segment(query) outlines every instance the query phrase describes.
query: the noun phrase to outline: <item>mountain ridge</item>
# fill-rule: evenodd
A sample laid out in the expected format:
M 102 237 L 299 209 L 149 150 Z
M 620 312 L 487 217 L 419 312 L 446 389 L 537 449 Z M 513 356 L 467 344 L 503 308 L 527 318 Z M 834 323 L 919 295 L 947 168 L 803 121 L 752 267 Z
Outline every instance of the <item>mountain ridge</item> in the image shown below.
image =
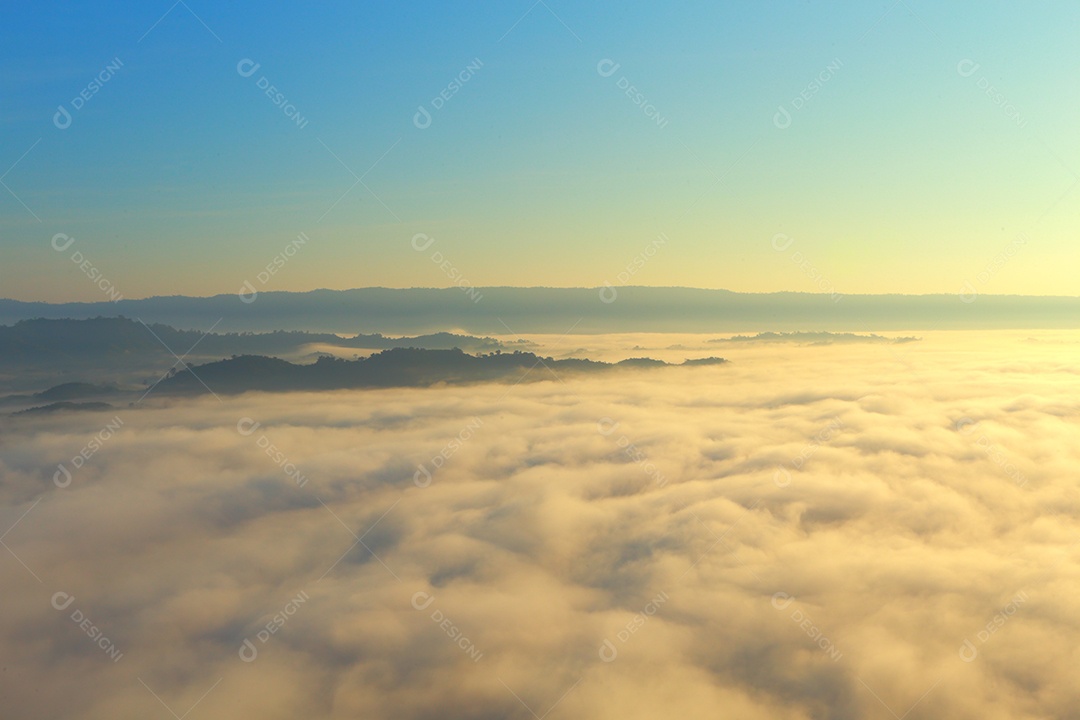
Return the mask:
M 1080 297 L 979 294 L 974 286 L 961 294 L 832 294 L 795 292 L 755 293 L 676 287 L 617 286 L 600 288 L 479 288 L 484 298 L 475 303 L 459 288 L 358 288 L 350 290 L 262 291 L 253 302 L 244 303 L 238 295 L 222 294 L 207 297 L 167 296 L 112 302 L 58 304 L 0 300 L 0 323 L 32 318 L 134 317 L 183 329 L 205 331 L 219 322 L 218 331 L 244 332 L 285 331 L 413 334 L 447 331 L 476 335 L 513 335 L 519 333 L 685 332 L 689 333 L 787 331 L 900 331 L 948 329 L 1080 329 Z

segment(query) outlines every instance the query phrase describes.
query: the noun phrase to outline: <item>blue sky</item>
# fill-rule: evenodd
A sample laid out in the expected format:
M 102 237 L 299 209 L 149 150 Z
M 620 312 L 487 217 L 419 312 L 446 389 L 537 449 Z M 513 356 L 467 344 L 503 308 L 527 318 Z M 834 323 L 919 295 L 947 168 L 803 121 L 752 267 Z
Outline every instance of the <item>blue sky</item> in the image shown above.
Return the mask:
M 798 2 L 660 4 L 636 2 L 317 3 L 165 2 L 71 3 L 4 9 L 0 161 L 0 296 L 31 300 L 99 300 L 101 290 L 48 241 L 61 232 L 126 296 L 233 293 L 302 232 L 311 239 L 265 285 L 271 290 L 452 285 L 446 270 L 410 246 L 412 236 L 425 232 L 460 275 L 475 285 L 595 286 L 613 282 L 661 232 L 670 240 L 631 275 L 631 284 L 718 287 L 744 291 L 957 292 L 968 282 L 988 293 L 1076 294 L 1080 145 L 1076 131 L 1079 6 L 1052 3 Z M 78 110 L 71 101 L 117 59 L 122 64 Z M 301 129 L 258 85 L 274 85 L 306 122 Z M 469 76 L 438 110 L 431 103 L 457 77 Z M 422 105 L 431 113 L 431 126 L 420 130 L 412 119 Z M 66 130 L 52 122 L 61 105 L 72 117 Z M 236 71 L 245 58 L 260 64 L 249 78 Z M 778 233 L 795 240 L 783 253 L 775 249 Z M 780 107 L 791 117 L 790 127 L 773 123 Z M 605 78 L 597 68 L 606 59 L 619 68 Z

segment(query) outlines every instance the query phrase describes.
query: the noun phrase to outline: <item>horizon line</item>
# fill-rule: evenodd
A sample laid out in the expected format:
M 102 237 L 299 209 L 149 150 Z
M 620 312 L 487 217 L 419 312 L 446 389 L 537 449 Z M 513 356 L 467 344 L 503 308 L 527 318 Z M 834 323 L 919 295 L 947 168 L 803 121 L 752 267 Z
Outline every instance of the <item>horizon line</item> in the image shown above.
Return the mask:
M 859 293 L 813 292 L 793 290 L 759 291 L 739 291 L 722 288 L 708 288 L 688 286 L 612 285 L 619 290 L 675 290 L 750 296 L 791 295 L 833 297 L 886 298 L 890 297 L 913 298 L 948 297 L 960 297 L 965 293 L 957 292 L 913 293 Z M 123 302 L 134 302 L 151 300 L 188 299 L 210 300 L 238 294 L 229 292 L 210 295 L 151 295 L 139 297 L 123 297 L 118 300 L 72 300 L 64 301 L 34 300 L 0 297 L 0 303 L 9 303 L 51 305 L 89 305 L 106 304 L 113 305 Z M 321 287 L 308 290 L 272 290 L 260 291 L 259 295 L 309 295 L 317 293 L 345 293 L 376 290 L 397 292 L 420 291 L 440 291 L 463 290 L 462 286 L 453 285 L 444 287 L 422 286 L 398 287 L 376 286 L 367 286 L 339 289 Z M 523 286 L 493 285 L 489 286 L 473 286 L 469 288 L 478 291 L 505 290 L 536 290 L 601 291 L 607 286 L 549 286 L 539 285 Z M 1010 293 L 988 293 L 978 292 L 979 297 L 1030 299 L 1080 299 L 1080 295 L 1045 295 Z

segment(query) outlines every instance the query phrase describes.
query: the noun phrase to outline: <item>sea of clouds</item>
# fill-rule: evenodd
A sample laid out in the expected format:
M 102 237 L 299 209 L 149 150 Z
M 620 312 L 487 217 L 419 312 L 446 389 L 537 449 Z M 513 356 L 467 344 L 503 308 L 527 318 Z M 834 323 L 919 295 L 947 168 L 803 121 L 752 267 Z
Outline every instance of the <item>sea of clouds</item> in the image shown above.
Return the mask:
M 1080 334 L 934 333 L 906 345 L 714 346 L 676 336 L 541 338 L 555 355 L 585 348 L 600 357 L 726 355 L 730 365 L 557 377 L 541 364 L 518 384 L 162 400 L 112 412 L 0 418 L 0 707 L 12 718 L 530 718 L 978 718 L 1076 718 L 1080 648 L 1080 462 Z

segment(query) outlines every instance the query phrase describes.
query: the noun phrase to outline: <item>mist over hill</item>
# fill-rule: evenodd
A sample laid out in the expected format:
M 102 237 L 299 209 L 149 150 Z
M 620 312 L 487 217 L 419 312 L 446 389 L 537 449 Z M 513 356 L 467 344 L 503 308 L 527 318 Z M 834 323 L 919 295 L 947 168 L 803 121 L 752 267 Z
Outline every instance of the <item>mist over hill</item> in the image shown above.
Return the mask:
M 108 407 L 103 401 L 123 404 L 136 401 L 152 389 L 156 394 L 237 393 L 251 390 L 270 391 L 317 390 L 375 387 L 425 387 L 430 385 L 525 379 L 530 373 L 551 379 L 562 373 L 665 366 L 670 363 L 645 357 L 624 358 L 617 362 L 602 362 L 581 357 L 547 357 L 525 350 L 536 345 L 523 339 L 509 342 L 443 332 L 412 337 L 390 337 L 379 334 L 359 334 L 351 337 L 293 331 L 262 333 L 204 333 L 121 318 L 94 318 L 83 320 L 22 320 L 11 326 L 0 326 L 0 394 L 0 407 L 27 409 L 69 410 Z M 706 365 L 726 362 L 720 358 L 699 357 L 684 364 Z
M 198 365 L 178 364 L 155 380 L 142 386 L 69 382 L 36 393 L 0 396 L 0 407 L 14 407 L 13 415 L 38 414 L 68 411 L 108 410 L 116 406 L 135 406 L 148 396 L 187 396 L 209 394 L 220 397 L 248 392 L 282 392 L 388 388 L 415 388 L 495 382 L 519 383 L 548 380 L 563 381 L 570 378 L 619 370 L 645 370 L 677 366 L 671 363 L 644 357 L 628 358 L 615 363 L 579 358 L 556 359 L 521 350 L 473 355 L 459 349 L 431 350 L 412 348 L 391 348 L 354 361 L 322 355 L 314 363 L 300 364 L 261 355 L 244 355 Z M 679 366 L 698 367 L 724 365 L 729 361 L 718 356 L 684 360 Z
M 34 390 L 64 382 L 77 383 L 89 378 L 115 383 L 145 385 L 157 379 L 180 361 L 199 363 L 243 355 L 270 355 L 298 361 L 311 361 L 326 354 L 351 358 L 371 352 L 399 347 L 438 350 L 459 349 L 475 353 L 530 347 L 524 340 L 508 343 L 493 339 L 441 332 L 410 337 L 391 337 L 376 333 L 342 337 L 334 334 L 282 331 L 260 333 L 212 332 L 179 329 L 156 322 L 146 323 L 124 317 L 96 317 L 88 319 L 41 319 L 21 320 L 10 326 L 0 326 L 0 392 Z
M 21 320 L 10 326 L 0 326 L 0 366 L 31 363 L 38 365 L 111 361 L 132 364 L 145 364 L 160 359 L 175 359 L 174 353 L 199 359 L 220 358 L 243 354 L 295 355 L 305 353 L 336 351 L 347 353 L 352 350 L 377 350 L 401 347 L 440 350 L 458 348 L 472 352 L 486 352 L 508 348 L 507 344 L 491 338 L 480 338 L 443 332 L 411 337 L 388 337 L 378 333 L 341 337 L 335 334 L 292 331 L 225 333 L 182 330 L 160 323 L 146 323 L 122 317 L 97 317 L 89 319 L 43 319 Z
M 636 358 L 610 363 L 581 359 L 555 359 L 521 351 L 472 356 L 459 350 L 427 350 L 396 348 L 351 361 L 323 356 L 313 364 L 301 365 L 263 356 L 244 356 L 188 368 L 171 375 L 155 385 L 153 391 L 160 395 L 217 393 L 232 394 L 253 391 L 283 392 L 388 387 L 424 387 L 440 384 L 462 384 L 503 380 L 524 381 L 536 370 L 535 379 L 561 380 L 560 375 L 602 372 L 618 369 L 635 369 L 669 367 L 668 363 L 647 358 Z M 728 362 L 720 357 L 684 361 L 685 366 L 721 365 Z
M 0 300 L 0 324 L 33 318 L 137 317 L 148 323 L 163 323 L 178 328 L 205 331 L 219 321 L 217 332 L 299 330 L 311 332 L 428 333 L 451 329 L 472 334 L 649 332 L 848 331 L 1020 328 L 1080 328 L 1080 297 L 979 295 L 973 291 L 962 295 L 851 295 L 792 293 L 738 293 L 722 290 L 626 286 L 598 288 L 481 288 L 482 301 L 475 302 L 458 288 L 318 290 L 304 293 L 262 292 L 250 304 L 234 294 L 205 297 L 158 297 L 114 302 L 50 304 Z

